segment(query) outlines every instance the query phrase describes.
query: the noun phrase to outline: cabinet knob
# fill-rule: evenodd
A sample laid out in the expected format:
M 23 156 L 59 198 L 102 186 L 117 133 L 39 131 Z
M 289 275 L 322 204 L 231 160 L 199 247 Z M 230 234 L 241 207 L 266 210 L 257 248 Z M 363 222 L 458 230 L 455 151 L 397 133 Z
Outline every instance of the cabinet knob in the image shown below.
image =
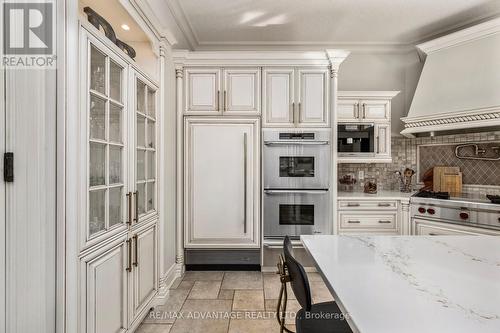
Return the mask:
M 418 210 L 419 213 L 424 214 L 426 211 L 426 209 L 422 207 L 419 207 Z
M 460 218 L 463 220 L 467 220 L 469 218 L 469 214 L 464 212 L 463 212 L 459 214 Z
M 427 211 L 430 215 L 434 215 L 435 213 L 435 209 L 432 208 L 428 208 Z

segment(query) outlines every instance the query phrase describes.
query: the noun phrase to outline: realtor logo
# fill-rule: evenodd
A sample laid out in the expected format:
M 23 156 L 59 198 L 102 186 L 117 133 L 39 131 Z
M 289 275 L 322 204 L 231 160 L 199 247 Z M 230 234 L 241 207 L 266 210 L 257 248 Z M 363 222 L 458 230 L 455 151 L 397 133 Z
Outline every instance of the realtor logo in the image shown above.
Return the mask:
M 3 3 L 3 54 L 2 65 L 9 67 L 40 68 L 41 67 L 53 67 L 55 62 L 54 45 L 55 28 L 54 13 L 54 5 L 53 1 L 42 1 L 33 0 L 29 1 L 7 1 Z

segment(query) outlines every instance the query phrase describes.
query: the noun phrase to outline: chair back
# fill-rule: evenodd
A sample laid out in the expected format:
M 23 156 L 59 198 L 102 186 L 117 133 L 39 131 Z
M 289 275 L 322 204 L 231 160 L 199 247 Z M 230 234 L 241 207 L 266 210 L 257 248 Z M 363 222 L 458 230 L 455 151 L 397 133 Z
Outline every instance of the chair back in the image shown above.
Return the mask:
M 301 306 L 305 311 L 310 311 L 312 302 L 311 297 L 311 293 L 309 284 L 307 276 L 305 271 L 302 265 L 297 261 L 293 255 L 293 250 L 291 242 L 288 236 L 286 236 L 284 242 L 284 247 L 283 245 L 286 266 L 290 277 L 290 283 L 297 300 Z

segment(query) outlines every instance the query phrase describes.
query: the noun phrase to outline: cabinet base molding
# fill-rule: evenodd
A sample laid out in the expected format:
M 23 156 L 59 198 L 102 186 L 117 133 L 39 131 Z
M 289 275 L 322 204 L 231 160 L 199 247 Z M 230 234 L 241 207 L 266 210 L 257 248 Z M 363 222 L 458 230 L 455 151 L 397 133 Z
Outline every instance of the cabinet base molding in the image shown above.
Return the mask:
M 261 266 L 257 264 L 247 264 L 249 265 L 243 264 L 196 264 L 192 265 L 186 265 L 186 271 L 261 271 Z
M 164 276 L 160 277 L 159 282 L 159 288 L 158 293 L 155 298 L 153 302 L 153 306 L 164 305 L 169 297 L 169 291 L 172 286 L 177 278 L 181 278 L 184 272 L 180 266 L 184 266 L 177 264 L 173 264 Z

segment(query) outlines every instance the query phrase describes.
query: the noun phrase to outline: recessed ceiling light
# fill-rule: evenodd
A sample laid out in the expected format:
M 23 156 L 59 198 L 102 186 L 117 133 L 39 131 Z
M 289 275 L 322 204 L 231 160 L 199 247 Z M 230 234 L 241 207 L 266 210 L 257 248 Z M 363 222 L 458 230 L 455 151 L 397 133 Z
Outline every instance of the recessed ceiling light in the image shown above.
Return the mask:
M 122 24 L 121 27 L 123 30 L 129 31 L 130 29 L 130 27 L 126 24 Z

